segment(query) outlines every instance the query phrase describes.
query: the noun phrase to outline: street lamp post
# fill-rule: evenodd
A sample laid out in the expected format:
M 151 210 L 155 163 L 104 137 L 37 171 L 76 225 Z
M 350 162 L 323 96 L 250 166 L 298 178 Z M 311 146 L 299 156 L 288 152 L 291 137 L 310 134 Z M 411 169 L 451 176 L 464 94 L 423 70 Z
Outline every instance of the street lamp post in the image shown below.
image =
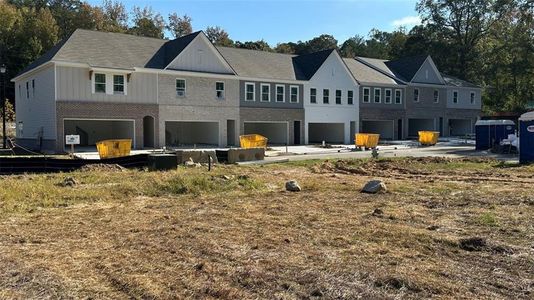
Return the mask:
M 7 140 L 6 135 L 6 107 L 5 103 L 6 99 L 6 68 L 5 64 L 1 64 L 3 65 L 0 65 L 0 71 L 2 78 L 2 94 L 0 100 L 1 98 L 2 104 L 2 114 L 3 134 L 3 148 L 6 149 L 6 144 Z

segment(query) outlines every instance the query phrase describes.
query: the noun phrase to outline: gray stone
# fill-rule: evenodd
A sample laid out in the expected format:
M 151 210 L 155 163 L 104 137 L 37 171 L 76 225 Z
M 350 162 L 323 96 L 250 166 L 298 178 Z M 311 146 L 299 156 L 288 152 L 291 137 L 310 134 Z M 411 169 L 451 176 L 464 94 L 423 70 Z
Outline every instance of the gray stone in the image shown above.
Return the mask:
M 365 193 L 370 193 L 374 194 L 379 193 L 383 193 L 387 192 L 387 188 L 385 184 L 382 181 L 378 180 L 372 180 L 368 182 L 367 182 L 360 192 Z
M 289 180 L 291 181 L 287 181 L 285 185 L 287 191 L 296 192 L 298 192 L 302 190 L 298 183 L 294 180 Z

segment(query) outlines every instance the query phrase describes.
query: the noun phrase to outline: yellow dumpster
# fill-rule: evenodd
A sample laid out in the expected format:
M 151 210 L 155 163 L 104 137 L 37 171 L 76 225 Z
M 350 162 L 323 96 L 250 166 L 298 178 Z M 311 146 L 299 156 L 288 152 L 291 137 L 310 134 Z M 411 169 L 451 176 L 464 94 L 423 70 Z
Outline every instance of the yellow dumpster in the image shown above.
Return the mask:
M 256 134 L 249 134 L 247 135 L 241 135 L 240 138 L 240 144 L 241 148 L 266 148 L 268 139 L 266 137 Z
M 420 131 L 418 132 L 419 136 L 419 142 L 423 145 L 431 146 L 436 144 L 438 140 L 439 134 L 439 132 L 433 131 Z
M 355 145 L 358 147 L 373 148 L 377 147 L 379 141 L 380 135 L 381 134 L 356 133 L 358 134 L 355 134 Z
M 96 144 L 99 155 L 101 159 L 120 157 L 126 156 L 130 155 L 132 140 L 130 139 L 118 139 L 116 140 L 105 140 L 97 142 Z

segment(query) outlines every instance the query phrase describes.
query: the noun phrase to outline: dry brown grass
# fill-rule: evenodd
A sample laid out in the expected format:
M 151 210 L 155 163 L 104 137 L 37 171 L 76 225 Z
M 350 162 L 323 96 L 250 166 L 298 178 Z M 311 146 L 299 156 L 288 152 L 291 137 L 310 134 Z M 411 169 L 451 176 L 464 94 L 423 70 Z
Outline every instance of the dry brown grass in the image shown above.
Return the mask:
M 508 167 L 493 161 L 471 161 L 428 159 L 398 159 L 374 161 L 301 162 L 292 164 L 248 167 L 219 166 L 211 173 L 197 169 L 180 169 L 172 172 L 152 173 L 139 171 L 107 172 L 92 171 L 67 174 L 3 177 L 0 185 L 0 298 L 139 298 L 263 299 L 446 298 L 515 298 L 532 299 L 534 291 L 534 167 Z M 378 195 L 361 194 L 358 189 L 370 178 L 383 178 L 389 189 L 389 193 Z M 303 188 L 299 194 L 283 191 L 284 181 L 297 179 Z M 72 188 L 60 184 L 69 175 L 78 181 Z M 478 236 L 482 241 L 468 239 Z

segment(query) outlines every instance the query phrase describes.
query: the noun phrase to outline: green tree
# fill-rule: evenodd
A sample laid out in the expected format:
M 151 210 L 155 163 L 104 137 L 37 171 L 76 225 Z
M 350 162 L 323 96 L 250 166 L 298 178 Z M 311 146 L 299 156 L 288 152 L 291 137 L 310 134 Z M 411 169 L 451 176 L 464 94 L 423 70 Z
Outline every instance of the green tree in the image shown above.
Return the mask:
M 152 7 L 146 7 L 142 9 L 139 7 L 133 7 L 133 26 L 129 29 L 129 33 L 140 36 L 159 38 L 161 39 L 164 38 L 164 30 L 166 26 L 165 22 L 162 16 L 158 13 L 153 11 Z
M 205 33 L 208 39 L 215 45 L 219 46 L 232 47 L 234 46 L 234 42 L 229 38 L 229 35 L 225 30 L 218 26 L 213 27 L 209 26 L 206 29 Z
M 192 23 L 191 25 L 192 20 L 189 16 L 185 15 L 181 17 L 176 14 L 177 13 L 173 13 L 168 16 L 169 21 L 167 27 L 168 30 L 170 31 L 174 38 L 183 37 L 181 36 L 187 35 L 192 33 Z
M 342 45 L 340 49 L 340 52 L 343 57 L 352 58 L 356 57 L 357 56 L 362 56 L 366 55 L 366 43 L 364 37 L 357 35 L 355 36 L 350 38 L 345 41 Z
M 235 47 L 237 48 L 241 48 L 253 50 L 265 51 L 272 52 L 273 50 L 269 45 L 268 43 L 263 40 L 252 42 L 254 41 L 240 42 L 239 41 L 235 42 Z
M 278 43 L 274 50 L 275 52 L 279 53 L 290 54 L 295 54 L 296 44 L 292 42 L 287 42 L 289 43 Z

